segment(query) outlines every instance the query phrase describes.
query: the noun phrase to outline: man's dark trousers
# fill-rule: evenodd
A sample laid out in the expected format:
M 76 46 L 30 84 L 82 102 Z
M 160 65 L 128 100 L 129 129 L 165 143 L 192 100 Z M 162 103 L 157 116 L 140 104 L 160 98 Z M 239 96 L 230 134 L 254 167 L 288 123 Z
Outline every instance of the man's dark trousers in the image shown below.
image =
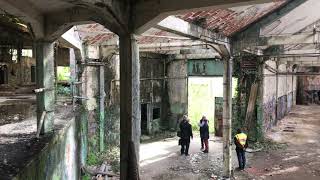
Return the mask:
M 244 169 L 246 164 L 245 150 L 244 149 L 236 148 L 237 158 L 238 156 L 239 167 L 240 169 Z
M 190 140 L 182 139 L 181 140 L 181 156 L 183 154 L 188 155 L 189 148 L 190 142 Z

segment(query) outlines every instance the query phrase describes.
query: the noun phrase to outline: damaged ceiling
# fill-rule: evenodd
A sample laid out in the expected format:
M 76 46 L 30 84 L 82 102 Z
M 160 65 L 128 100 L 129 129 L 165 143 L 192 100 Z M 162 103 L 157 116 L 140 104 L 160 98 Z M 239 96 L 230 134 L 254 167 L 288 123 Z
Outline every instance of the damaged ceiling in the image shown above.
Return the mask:
M 191 12 L 177 16 L 186 21 L 197 24 L 205 28 L 207 28 L 213 31 L 221 33 L 227 36 L 230 36 L 246 27 L 252 23 L 256 21 L 267 14 L 270 13 L 284 5 L 287 1 L 283 0 L 280 0 L 269 3 L 261 4 L 246 6 L 242 6 L 234 8 L 220 9 L 215 9 L 204 11 Z
M 286 0 L 280 0 L 270 3 L 260 4 L 248 6 L 242 6 L 234 8 L 222 9 L 215 9 L 204 11 L 191 12 L 176 16 L 184 20 L 201 26 L 215 32 L 222 33 L 227 36 L 229 36 L 236 32 L 237 32 L 255 21 L 285 4 Z M 99 24 L 95 23 L 96 24 L 79 25 L 75 27 L 79 33 L 81 39 L 87 43 L 93 45 L 97 45 L 117 37 L 116 35 Z M 181 36 L 161 30 L 153 28 L 151 28 L 140 36 L 137 38 L 140 44 L 165 42 L 180 41 L 187 40 L 185 37 L 185 39 Z

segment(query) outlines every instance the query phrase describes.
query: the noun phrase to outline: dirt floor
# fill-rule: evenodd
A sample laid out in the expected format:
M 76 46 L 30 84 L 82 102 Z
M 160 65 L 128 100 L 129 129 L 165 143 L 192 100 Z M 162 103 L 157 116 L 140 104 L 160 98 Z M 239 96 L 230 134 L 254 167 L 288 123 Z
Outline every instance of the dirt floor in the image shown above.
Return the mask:
M 34 158 L 46 145 L 52 138 L 53 134 L 43 136 L 38 139 L 36 137 L 36 113 L 35 98 L 20 99 L 18 96 L 14 98 L 0 98 L 0 111 L 1 115 L 0 122 L 0 179 L 2 180 L 11 179 Z M 57 106 L 55 113 L 56 117 L 54 130 L 57 131 L 63 128 L 67 124 L 66 121 L 70 120 L 71 116 L 70 110 L 72 109 L 71 107 L 61 106 Z
M 279 122 L 278 126 L 273 129 L 267 136 L 278 143 L 287 144 L 286 148 L 274 150 L 251 153 L 247 153 L 247 168 L 243 171 L 234 170 L 234 175 L 233 179 L 245 180 L 249 179 L 288 180 L 320 180 L 320 106 L 295 106 L 289 115 Z M 151 143 L 142 144 L 140 148 L 140 153 L 141 179 L 146 180 L 192 180 L 221 179 L 222 169 L 222 142 L 220 138 L 213 137 L 210 142 L 210 154 L 203 154 L 200 150 L 200 139 L 196 138 L 191 142 L 190 151 L 190 156 L 180 156 L 180 148 L 177 144 L 177 138 L 173 138 Z M 235 151 L 233 149 L 233 167 L 237 167 Z
M 286 143 L 288 148 L 272 151 L 255 153 L 253 157 L 249 159 L 249 166 L 245 172 L 238 173 L 236 172 L 240 179 L 257 179 L 280 180 L 320 180 L 320 106 L 296 106 L 292 109 L 291 113 L 279 122 L 278 126 L 266 135 L 271 139 L 279 143 Z
M 213 137 L 213 135 L 209 143 L 209 153 L 205 154 L 200 151 L 200 138 L 196 137 L 191 141 L 189 153 L 191 155 L 189 156 L 180 155 L 180 146 L 178 146 L 178 138 L 172 138 L 161 141 L 150 143 L 142 144 L 140 147 L 140 158 L 141 174 L 142 180 L 193 180 L 219 179 L 222 173 L 222 142 L 221 138 Z

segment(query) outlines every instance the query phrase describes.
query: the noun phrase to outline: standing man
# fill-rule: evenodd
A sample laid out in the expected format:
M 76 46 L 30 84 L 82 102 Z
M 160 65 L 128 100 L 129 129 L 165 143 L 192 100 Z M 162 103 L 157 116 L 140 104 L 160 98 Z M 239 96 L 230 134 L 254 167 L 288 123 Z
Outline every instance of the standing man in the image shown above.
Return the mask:
M 205 150 L 204 149 L 205 142 L 204 141 L 205 136 L 208 140 L 209 138 L 209 129 L 206 129 L 206 126 L 205 128 L 203 127 L 205 124 L 205 120 L 208 126 L 209 121 L 207 120 L 206 116 L 203 115 L 198 125 L 199 125 L 200 132 L 201 144 L 201 151 Z
M 247 135 L 245 133 L 244 134 L 240 128 L 239 130 L 238 128 L 237 133 L 234 138 L 234 142 L 236 146 L 236 151 L 238 159 L 239 164 L 239 168 L 240 170 L 244 170 L 246 164 L 245 151 L 245 150 L 248 146 L 247 139 Z
M 182 122 L 180 123 L 181 143 L 181 155 L 185 154 L 186 156 L 190 155 L 188 154 L 190 142 L 190 138 L 193 138 L 192 129 L 191 124 L 190 126 L 189 120 L 187 116 L 184 116 Z

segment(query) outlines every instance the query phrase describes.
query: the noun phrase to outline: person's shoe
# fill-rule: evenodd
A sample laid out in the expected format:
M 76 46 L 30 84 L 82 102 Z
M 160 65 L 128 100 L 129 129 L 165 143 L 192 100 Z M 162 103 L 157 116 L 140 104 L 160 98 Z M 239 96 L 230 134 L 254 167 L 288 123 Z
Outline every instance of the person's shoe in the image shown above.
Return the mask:
M 201 151 L 204 153 L 208 153 L 208 150 L 203 150 L 205 151 Z
M 189 156 L 189 154 L 185 154 L 185 156 Z

